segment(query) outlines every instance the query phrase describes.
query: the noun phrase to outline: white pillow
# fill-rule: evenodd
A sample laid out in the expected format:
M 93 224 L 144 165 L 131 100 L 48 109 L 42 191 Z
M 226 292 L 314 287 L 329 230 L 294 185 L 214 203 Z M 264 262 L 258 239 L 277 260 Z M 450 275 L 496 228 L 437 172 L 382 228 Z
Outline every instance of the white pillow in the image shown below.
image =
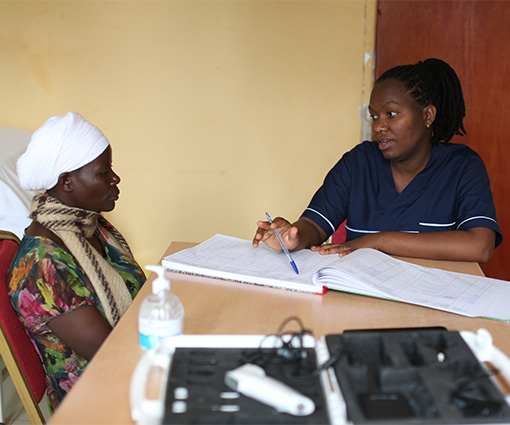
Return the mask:
M 25 130 L 2 127 L 0 127 L 0 152 L 2 152 L 0 160 L 0 230 L 7 230 L 13 232 L 21 239 L 25 229 L 32 221 L 28 218 L 31 201 L 33 196 L 33 192 L 26 191 L 20 187 L 16 171 L 16 164 L 17 158 L 23 154 L 30 139 L 32 132 Z

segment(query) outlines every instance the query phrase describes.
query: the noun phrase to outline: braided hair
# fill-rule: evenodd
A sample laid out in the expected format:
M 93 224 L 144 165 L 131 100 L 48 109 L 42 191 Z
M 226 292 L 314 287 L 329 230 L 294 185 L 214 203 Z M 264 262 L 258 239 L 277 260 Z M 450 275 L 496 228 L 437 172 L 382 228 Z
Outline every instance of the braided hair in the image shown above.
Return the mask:
M 432 125 L 432 143 L 447 142 L 455 135 L 463 136 L 466 132 L 463 123 L 465 115 L 465 106 L 460 82 L 454 70 L 445 62 L 438 59 L 431 58 L 413 65 L 403 65 L 392 68 L 385 72 L 377 79 L 376 83 L 391 79 L 395 79 L 403 83 L 409 94 L 422 106 L 434 105 L 437 110 L 436 117 Z

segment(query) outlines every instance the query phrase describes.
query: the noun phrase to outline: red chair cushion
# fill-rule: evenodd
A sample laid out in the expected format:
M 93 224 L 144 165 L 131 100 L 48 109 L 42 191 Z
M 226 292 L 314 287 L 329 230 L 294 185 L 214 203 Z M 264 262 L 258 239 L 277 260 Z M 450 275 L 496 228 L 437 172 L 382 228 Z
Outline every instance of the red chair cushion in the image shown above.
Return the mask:
M 9 240 L 0 240 L 0 319 L 9 340 L 12 348 L 19 362 L 36 400 L 40 402 L 46 390 L 46 376 L 39 355 L 34 346 L 32 341 L 26 332 L 14 309 L 11 304 L 7 289 L 6 275 L 16 252 L 18 246 L 16 242 Z

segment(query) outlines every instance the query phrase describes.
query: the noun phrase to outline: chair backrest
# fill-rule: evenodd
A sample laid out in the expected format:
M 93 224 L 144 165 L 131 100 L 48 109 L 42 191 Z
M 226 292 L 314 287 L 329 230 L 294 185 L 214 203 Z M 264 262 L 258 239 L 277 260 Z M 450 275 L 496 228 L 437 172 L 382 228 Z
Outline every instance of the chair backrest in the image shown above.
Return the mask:
M 39 356 L 30 338 L 27 334 L 12 305 L 8 296 L 6 274 L 11 264 L 19 244 L 17 237 L 13 233 L 0 231 L 0 238 L 0 354 L 11 377 L 25 409 L 30 419 L 33 424 L 45 424 L 45 419 L 38 405 L 46 392 L 46 376 Z
M 346 238 L 346 227 L 345 229 L 346 223 L 346 219 L 338 228 L 334 233 L 333 233 L 331 242 L 334 243 L 338 243 L 340 244 L 345 242 Z

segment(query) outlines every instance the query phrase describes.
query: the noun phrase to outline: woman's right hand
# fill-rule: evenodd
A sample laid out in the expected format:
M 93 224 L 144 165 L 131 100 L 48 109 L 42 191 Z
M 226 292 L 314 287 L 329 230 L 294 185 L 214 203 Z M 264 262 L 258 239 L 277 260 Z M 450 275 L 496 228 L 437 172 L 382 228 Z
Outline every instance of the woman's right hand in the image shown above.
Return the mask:
M 294 226 L 292 226 L 290 222 L 283 218 L 279 217 L 274 219 L 272 225 L 267 221 L 258 221 L 257 223 L 258 227 L 255 235 L 253 239 L 253 247 L 258 247 L 260 242 L 262 242 L 271 248 L 277 250 L 282 250 L 279 242 L 273 230 L 277 229 L 281 236 L 287 248 L 290 250 L 296 249 L 299 245 L 298 228 Z

